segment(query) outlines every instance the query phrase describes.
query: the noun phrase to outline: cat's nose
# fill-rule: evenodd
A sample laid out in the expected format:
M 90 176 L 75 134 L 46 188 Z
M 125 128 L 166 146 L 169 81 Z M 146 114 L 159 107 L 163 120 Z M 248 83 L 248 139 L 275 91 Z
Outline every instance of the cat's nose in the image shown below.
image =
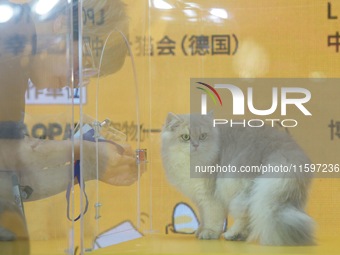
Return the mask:
M 199 144 L 197 143 L 192 143 L 192 147 L 193 146 L 196 151 L 199 146 Z

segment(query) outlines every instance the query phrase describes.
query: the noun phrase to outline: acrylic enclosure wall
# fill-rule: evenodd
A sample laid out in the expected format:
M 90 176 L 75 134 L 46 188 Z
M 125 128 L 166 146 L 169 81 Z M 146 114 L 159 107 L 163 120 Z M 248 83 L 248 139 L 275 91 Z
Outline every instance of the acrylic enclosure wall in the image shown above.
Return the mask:
M 45 1 L 4 1 L 0 1 L 0 29 L 1 33 L 0 42 L 1 62 L 0 73 L 1 85 L 0 100 L 1 108 L 0 112 L 1 120 L 0 126 L 1 140 L 0 194 L 1 198 L 0 211 L 2 240 L 8 240 L 0 243 L 1 254 L 29 254 L 29 245 L 33 254 L 44 248 L 44 253 L 51 251 L 62 254 L 71 247 L 70 237 L 74 223 L 66 218 L 66 205 L 65 192 L 68 186 L 72 188 L 73 184 L 72 163 L 74 159 L 72 151 L 73 143 L 71 132 L 74 122 L 74 105 L 78 104 L 73 100 L 74 88 L 73 74 L 75 55 L 72 19 L 72 4 L 67 1 L 55 1 L 47 6 Z M 70 205 L 70 217 L 73 217 L 73 194 L 69 194 L 68 201 Z M 39 243 L 48 240 L 50 244 L 44 247 Z M 33 241 L 37 241 L 37 245 L 32 245 Z
M 133 142 L 136 138 L 135 134 L 140 131 L 140 148 L 146 148 L 148 152 L 147 171 L 141 175 L 140 181 L 128 187 L 109 186 L 100 182 L 92 184 L 99 185 L 100 219 L 96 220 L 95 203 L 91 205 L 94 216 L 85 217 L 85 233 L 101 233 L 128 220 L 142 232 L 147 240 L 165 235 L 160 242 L 166 246 L 167 252 L 181 252 L 181 245 L 174 247 L 166 244 L 167 240 L 176 240 L 183 236 L 173 233 L 174 208 L 178 203 L 183 202 L 191 207 L 198 215 L 198 210 L 190 200 L 170 185 L 165 175 L 160 152 L 161 142 L 160 133 L 168 113 L 190 113 L 191 78 L 218 78 L 253 79 L 258 78 L 275 79 L 286 84 L 277 86 L 279 91 L 285 86 L 290 87 L 303 87 L 309 90 L 312 96 L 306 107 L 313 115 L 305 117 L 297 107 L 287 106 L 287 115 L 282 114 L 280 101 L 274 114 L 267 116 L 259 116 L 248 111 L 241 118 L 248 119 L 274 119 L 280 123 L 279 128 L 289 132 L 316 165 L 324 164 L 338 168 L 337 152 L 338 144 L 337 119 L 339 104 L 336 98 L 340 91 L 337 83 L 339 62 L 337 55 L 336 3 L 328 3 L 304 1 L 256 1 L 247 1 L 240 3 L 232 1 L 133 1 L 125 0 L 126 12 L 129 19 L 129 53 L 122 68 L 113 75 L 100 79 L 98 97 L 99 121 L 111 115 L 116 122 L 116 127 L 126 134 L 129 142 L 135 148 L 139 148 Z M 335 202 L 338 198 L 337 187 L 339 180 L 335 172 L 331 174 L 319 175 L 313 181 L 307 206 L 307 212 L 315 219 L 317 226 L 316 237 L 320 240 L 332 239 L 340 225 L 336 217 L 340 209 Z M 254 104 L 256 109 L 269 109 L 272 102 L 272 88 L 258 85 L 254 89 Z M 126 249 L 136 250 L 145 243 L 142 238 L 125 245 L 112 247 L 112 251 L 122 252 Z M 140 123 L 136 127 L 134 81 L 136 77 L 138 86 Z M 221 94 L 224 104 L 232 107 L 230 94 Z M 90 99 L 84 108 L 90 115 L 95 116 Z M 298 121 L 297 127 L 283 128 L 292 124 L 291 119 Z M 246 98 L 247 88 L 247 82 L 241 88 Z M 91 247 L 92 237 L 85 244 L 86 249 Z M 155 243 L 146 253 L 159 248 Z M 96 232 L 89 231 L 93 223 L 97 227 Z M 240 118 L 229 112 L 227 118 Z M 201 248 L 193 247 L 191 251 L 199 251 Z M 136 73 L 131 69 L 135 63 Z M 195 217 L 189 212 L 193 223 Z M 211 100 L 210 109 L 215 109 Z M 320 154 L 320 149 L 328 152 Z M 230 216 L 229 225 L 234 220 Z M 97 16 L 93 22 L 99 22 Z M 329 213 L 324 214 L 325 207 Z M 93 16 L 88 12 L 88 18 Z
M 232 110 L 232 94 L 218 90 L 227 113 L 225 119 L 253 119 L 252 125 L 258 124 L 260 120 L 275 119 L 275 126 L 291 135 L 321 170 L 339 166 L 338 153 L 340 133 L 338 71 L 340 67 L 338 21 L 340 6 L 336 1 L 280 1 L 260 0 L 256 1 L 152 0 L 54 0 L 0 0 L 0 89 L 0 157 L 0 234 L 14 232 L 19 238 L 12 242 L 0 242 L 0 252 L 12 250 L 28 254 L 29 246 L 31 254 L 76 254 L 80 253 L 109 254 L 130 252 L 140 254 L 229 252 L 234 253 L 288 253 L 294 250 L 267 250 L 254 245 L 248 247 L 222 240 L 209 242 L 195 240 L 194 234 L 177 233 L 187 222 L 191 223 L 188 232 L 194 232 L 198 225 L 199 214 L 195 204 L 167 181 L 161 157 L 161 131 L 169 112 L 180 114 L 190 113 L 193 91 L 201 93 L 191 79 L 230 78 L 254 83 L 259 78 L 279 80 L 277 110 L 269 115 L 257 115 L 247 106 L 249 95 L 246 87 L 253 86 L 253 105 L 258 110 L 270 109 L 272 102 L 272 87 L 244 83 L 240 88 L 245 98 L 245 116 L 234 116 Z M 337 171 L 329 172 L 313 180 L 306 211 L 315 220 L 318 245 L 327 252 L 327 242 L 339 242 L 339 182 Z M 311 93 L 311 99 L 302 105 L 313 115 L 306 117 L 296 105 L 287 105 L 287 115 L 282 114 L 282 87 L 303 87 Z M 208 109 L 216 111 L 220 105 L 208 96 Z M 293 123 L 292 118 L 299 124 L 295 127 L 284 127 Z M 302 253 L 320 250 L 308 247 Z M 231 216 L 228 220 L 229 227 L 234 221 Z
M 339 163 L 337 158 L 338 142 L 337 120 L 339 105 L 337 98 L 340 91 L 337 82 L 339 65 L 336 20 L 338 5 L 334 0 L 330 5 L 321 1 L 314 2 L 306 1 L 244 1 L 240 2 L 230 1 L 124 1 L 129 19 L 129 40 L 131 52 L 123 68 L 114 75 L 117 79 L 115 83 L 121 89 L 112 91 L 99 98 L 99 102 L 108 102 L 118 108 L 125 100 L 132 104 L 133 100 L 119 96 L 122 101 L 114 102 L 115 95 L 129 94 L 131 85 L 123 87 L 133 78 L 130 63 L 133 55 L 137 73 L 137 78 L 139 89 L 142 143 L 141 147 L 148 150 L 147 170 L 141 177 L 139 187 L 137 183 L 129 187 L 104 187 L 110 189 L 110 193 L 103 188 L 101 199 L 103 216 L 100 225 L 104 230 L 128 219 L 150 238 L 168 233 L 162 240 L 168 252 L 181 252 L 181 247 L 166 246 L 167 240 L 176 240 L 182 236 L 171 232 L 174 208 L 180 201 L 189 204 L 198 215 L 197 209 L 193 203 L 169 184 L 165 175 L 160 152 L 161 143 L 160 134 L 168 112 L 181 113 L 190 113 L 190 78 L 232 78 L 245 79 L 265 78 L 280 79 L 289 85 L 279 85 L 279 91 L 284 87 L 303 87 L 309 90 L 312 96 L 306 107 L 313 115 L 305 117 L 298 108 L 288 106 L 286 115 L 282 115 L 280 101 L 274 114 L 267 116 L 260 116 L 253 114 L 248 110 L 242 119 L 295 119 L 299 126 L 286 129 L 305 151 L 314 163 L 335 166 Z M 327 173 L 314 178 L 306 210 L 315 219 L 317 227 L 316 235 L 318 240 L 339 239 L 332 237 L 339 228 L 339 221 L 335 218 L 340 209 L 335 201 L 339 198 L 337 174 L 327 175 Z M 269 109 L 272 102 L 272 88 L 256 86 L 254 90 L 254 104 L 257 109 Z M 125 123 L 126 130 L 134 130 L 133 119 L 126 114 L 126 105 L 117 112 Z M 121 252 L 125 249 L 138 250 L 139 244 L 144 244 L 142 238 L 130 244 L 119 246 L 111 250 Z M 221 93 L 224 104 L 232 107 L 230 94 Z M 106 214 L 116 216 L 112 222 L 105 220 Z M 246 83 L 241 89 L 246 97 L 247 87 Z M 228 113 L 227 119 L 241 118 Z M 137 202 L 135 195 L 140 186 Z M 193 247 L 191 252 L 201 249 Z M 234 220 L 230 216 L 229 225 Z M 159 246 L 154 245 L 149 251 Z M 211 101 L 210 110 L 214 107 Z M 289 121 L 282 123 L 289 125 Z

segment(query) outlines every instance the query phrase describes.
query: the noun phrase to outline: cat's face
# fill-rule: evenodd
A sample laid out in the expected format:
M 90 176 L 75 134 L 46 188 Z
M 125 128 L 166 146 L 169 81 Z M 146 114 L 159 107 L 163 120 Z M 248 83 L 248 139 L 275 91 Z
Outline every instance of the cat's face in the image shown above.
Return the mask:
M 215 154 L 219 147 L 219 140 L 218 129 L 213 127 L 212 122 L 212 115 L 203 116 L 198 114 L 176 115 L 169 112 L 162 134 L 163 146 L 172 147 L 167 149 L 173 148 L 174 152 L 190 153 L 191 156 L 205 157 L 212 153 Z

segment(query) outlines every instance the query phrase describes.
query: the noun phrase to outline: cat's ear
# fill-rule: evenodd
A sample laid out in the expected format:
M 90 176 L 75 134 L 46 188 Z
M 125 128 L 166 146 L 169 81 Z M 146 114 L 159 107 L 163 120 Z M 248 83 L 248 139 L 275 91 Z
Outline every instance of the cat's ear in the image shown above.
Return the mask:
M 173 113 L 169 112 L 166 119 L 165 128 L 169 130 L 173 130 L 177 127 L 178 127 L 181 122 L 182 122 L 181 118 L 177 115 Z

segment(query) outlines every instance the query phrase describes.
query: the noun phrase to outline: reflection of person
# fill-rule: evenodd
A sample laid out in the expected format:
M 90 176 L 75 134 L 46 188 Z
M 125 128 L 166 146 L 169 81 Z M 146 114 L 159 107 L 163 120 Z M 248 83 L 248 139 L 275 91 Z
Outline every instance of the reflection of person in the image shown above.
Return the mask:
M 58 88 L 71 85 L 72 78 L 77 83 L 78 70 L 77 54 L 72 56 L 68 51 L 72 43 L 76 54 L 78 49 L 78 42 L 68 42 L 68 30 L 70 26 L 69 13 L 66 0 L 59 1 L 60 5 L 50 10 L 50 15 L 33 13 L 33 20 L 24 15 L 28 9 L 33 12 L 35 4 L 39 3 L 39 0 L 29 1 L 31 5 L 13 4 L 14 0 L 0 0 L 0 7 L 8 6 L 14 10 L 12 15 L 20 15 L 7 19 L 0 19 L 0 29 L 1 33 L 0 44 L 0 163 L 0 170 L 13 171 L 19 176 L 20 185 L 32 186 L 33 192 L 29 200 L 35 200 L 53 195 L 65 190 L 71 177 L 72 154 L 74 151 L 74 160 L 80 159 L 80 143 L 76 141 L 73 146 L 72 141 L 50 141 L 24 137 L 23 132 L 23 116 L 25 104 L 25 93 L 29 79 L 39 88 Z M 137 181 L 138 175 L 134 151 L 126 145 L 123 152 L 119 152 L 116 146 L 109 143 L 98 143 L 99 158 L 99 179 L 104 182 L 115 185 L 129 185 Z M 102 38 L 115 28 L 125 33 L 127 29 L 126 18 L 123 4 L 119 1 L 108 1 L 84 0 L 83 10 L 88 19 L 99 14 L 99 21 L 92 20 L 87 22 L 88 27 L 84 26 L 84 31 L 88 31 L 88 39 L 97 34 L 96 40 Z M 116 40 L 112 43 L 108 43 L 104 54 L 108 56 L 101 65 L 103 71 L 99 75 L 104 75 L 115 72 L 123 65 L 126 53 L 125 46 Z M 84 181 L 96 178 L 96 143 L 83 141 L 84 169 Z M 98 67 L 100 54 L 90 54 L 92 67 Z M 0 241 L 1 234 L 6 232 L 0 220 Z M 3 186 L 0 178 L 0 198 L 5 191 L 1 191 Z M 2 205 L 0 201 L 0 214 Z M 73 34 L 77 34 L 76 28 Z

